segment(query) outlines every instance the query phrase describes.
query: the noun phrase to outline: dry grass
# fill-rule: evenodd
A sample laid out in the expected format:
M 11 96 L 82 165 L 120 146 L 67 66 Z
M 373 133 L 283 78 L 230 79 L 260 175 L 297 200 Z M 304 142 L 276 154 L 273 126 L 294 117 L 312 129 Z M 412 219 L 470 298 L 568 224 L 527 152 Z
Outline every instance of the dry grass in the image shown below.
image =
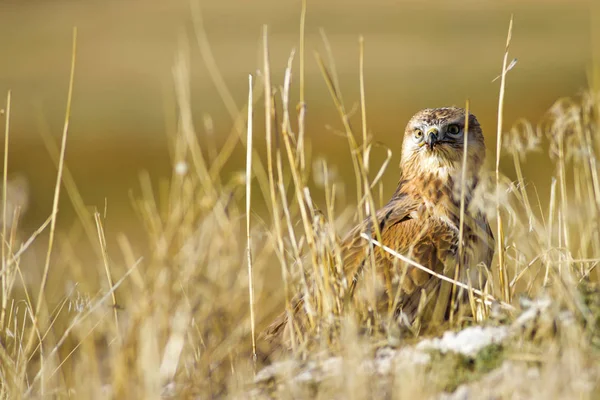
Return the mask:
M 505 133 L 498 156 L 512 156 L 519 179 L 512 183 L 498 172 L 483 195 L 482 206 L 496 224 L 501 244 L 482 294 L 471 292 L 471 299 L 495 297 L 519 309 L 518 298 L 549 296 L 553 304 L 501 348 L 488 349 L 472 361 L 441 356 L 429 367 L 397 369 L 385 383 L 372 380 L 357 367 L 382 346 L 400 347 L 423 336 L 416 324 L 410 334 L 398 331 L 388 317 L 372 313 L 373 297 L 366 298 L 363 308 L 342 314 L 346 286 L 341 268 L 339 235 L 355 222 L 370 216 L 381 202 L 381 176 L 386 172 L 393 148 L 382 165 L 371 165 L 370 154 L 380 146 L 369 134 L 366 116 L 368 94 L 362 75 L 365 42 L 359 41 L 361 132 L 354 131 L 332 67 L 316 57 L 342 122 L 352 160 L 358 204 L 345 204 L 344 186 L 325 160 L 311 160 L 308 134 L 304 132 L 306 109 L 302 84 L 300 105 L 290 104 L 291 78 L 304 82 L 304 46 L 290 55 L 283 82 L 271 82 L 267 32 L 265 28 L 263 68 L 255 78 L 249 97 L 255 112 L 264 100 L 265 132 L 244 130 L 244 119 L 254 113 L 228 105 L 234 127 L 221 152 L 207 152 L 200 146 L 191 113 L 188 49 L 183 43 L 173 68 L 178 111 L 178 130 L 170 139 L 173 177 L 156 188 L 147 174 L 140 174 L 140 194 L 134 200 L 151 251 L 138 255 L 126 237 L 118 236 L 119 249 L 107 248 L 102 214 L 80 211 L 80 222 L 87 233 L 96 232 L 97 264 L 83 266 L 70 255 L 68 238 L 59 238 L 60 256 L 52 256 L 69 117 L 68 104 L 62 146 L 57 160 L 59 169 L 52 216 L 41 228 L 50 230 L 42 282 L 37 289 L 21 281 L 25 257 L 35 239 L 19 241 L 16 223 L 20 207 L 11 207 L 7 189 L 3 193 L 2 306 L 0 341 L 0 398 L 42 397 L 131 398 L 245 396 L 252 388 L 253 373 L 275 358 L 266 342 L 258 341 L 254 350 L 254 312 L 258 330 L 284 308 L 292 316 L 292 297 L 298 292 L 306 294 L 307 324 L 293 332 L 293 349 L 283 356 L 316 361 L 332 354 L 343 355 L 343 378 L 309 386 L 290 381 L 252 393 L 258 396 L 273 392 L 286 397 L 340 397 L 370 398 L 376 389 L 393 397 L 425 397 L 471 381 L 504 398 L 515 392 L 526 398 L 593 398 L 599 391 L 600 302 L 597 286 L 600 274 L 600 183 L 596 156 L 600 153 L 600 96 L 591 90 L 573 99 L 560 99 L 538 125 L 523 121 Z M 49 275 L 63 273 L 79 278 L 90 274 L 89 268 L 107 280 L 104 290 L 96 294 L 84 293 L 75 285 L 59 303 L 49 301 L 44 293 Z M 537 193 L 520 171 L 528 152 L 544 149 L 547 142 L 554 169 L 547 172 L 553 183 L 550 193 Z M 520 314 L 510 306 L 498 311 L 493 300 L 477 304 L 476 323 L 507 324 Z M 248 146 L 248 169 L 226 179 L 224 172 L 235 145 Z M 252 135 L 265 135 L 267 147 L 266 167 L 251 145 Z M 210 59 L 210 47 L 198 19 L 195 30 L 202 53 Z M 265 204 L 265 211 L 249 215 L 243 206 L 245 194 L 254 196 L 244 205 Z M 210 70 L 225 100 L 231 97 L 217 70 Z M 78 193 L 65 168 L 69 196 L 75 204 Z M 9 139 L 9 119 L 6 113 L 6 147 Z M 292 69 L 299 58 L 299 77 Z M 374 278 L 365 276 L 367 283 L 374 286 Z M 504 369 L 490 378 L 500 364 Z M 4 188 L 8 183 L 5 163 Z M 456 323 L 443 327 L 456 330 Z

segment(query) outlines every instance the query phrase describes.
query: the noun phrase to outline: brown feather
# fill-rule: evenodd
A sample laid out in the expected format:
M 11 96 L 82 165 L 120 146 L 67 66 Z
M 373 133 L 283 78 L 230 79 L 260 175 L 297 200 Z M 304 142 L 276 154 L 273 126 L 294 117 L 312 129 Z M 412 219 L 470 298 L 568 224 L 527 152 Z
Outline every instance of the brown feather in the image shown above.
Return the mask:
M 459 248 L 461 177 L 464 137 L 453 137 L 451 131 L 464 128 L 465 112 L 460 108 L 423 109 L 410 120 L 406 128 L 402 152 L 402 176 L 395 192 L 389 202 L 375 213 L 375 221 L 370 216 L 353 228 L 342 241 L 341 247 L 344 273 L 348 284 L 347 298 L 358 305 L 367 298 L 364 294 L 366 273 L 373 258 L 376 275 L 385 288 L 377 300 L 378 312 L 392 311 L 396 316 L 401 311 L 411 322 L 418 318 L 423 323 L 431 322 L 427 318 L 445 319 L 450 305 L 451 284 L 442 284 L 440 279 L 402 262 L 380 249 L 374 248 L 360 234 L 365 233 L 373 238 L 380 238 L 382 243 L 418 263 L 438 273 L 452 276 L 457 262 L 461 266 L 460 279 L 465 283 L 467 267 L 473 270 L 480 262 L 490 267 L 494 252 L 493 236 L 486 217 L 472 205 L 474 190 L 478 183 L 478 175 L 485 156 L 485 147 L 480 126 L 473 115 L 469 115 L 469 125 L 467 153 L 467 178 L 465 182 L 465 217 L 463 223 L 463 259 L 459 260 Z M 268 329 L 265 337 L 272 338 L 282 335 L 289 320 L 284 312 Z M 298 295 L 293 305 L 294 320 L 303 321 L 303 299 Z M 438 134 L 432 140 L 433 145 L 424 142 L 423 135 L 431 133 Z

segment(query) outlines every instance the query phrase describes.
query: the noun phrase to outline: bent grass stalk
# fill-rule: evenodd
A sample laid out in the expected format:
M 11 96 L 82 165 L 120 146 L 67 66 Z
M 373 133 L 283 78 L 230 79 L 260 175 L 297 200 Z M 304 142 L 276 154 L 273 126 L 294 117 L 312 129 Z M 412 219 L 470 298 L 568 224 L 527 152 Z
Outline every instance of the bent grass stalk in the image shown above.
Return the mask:
M 378 241 L 370 237 L 365 233 L 361 233 L 361 237 L 365 239 L 370 243 L 382 249 L 389 254 L 400 260 L 417 268 L 441 280 L 451 283 L 464 289 L 469 290 L 481 297 L 481 301 L 485 304 L 489 306 L 493 304 L 493 302 L 497 302 L 505 308 L 509 310 L 515 310 L 515 308 L 506 302 L 496 300 L 494 297 L 459 281 L 449 278 L 443 274 L 439 274 L 424 266 L 399 253 Z
M 284 119 L 282 123 L 282 135 L 292 177 L 297 204 L 300 212 L 306 239 L 311 259 L 311 264 L 313 267 L 313 272 L 316 276 L 318 272 L 318 265 L 316 255 L 315 239 L 307 209 L 307 205 L 304 200 L 304 186 L 301 173 L 298 169 L 299 166 L 292 147 L 290 136 L 292 131 L 290 123 L 289 112 L 289 108 L 284 106 L 283 110 L 284 114 Z M 289 95 L 289 86 L 291 81 L 292 67 L 291 65 L 294 55 L 293 51 L 289 58 L 284 81 L 284 105 L 288 103 Z M 309 312 L 308 317 L 311 327 L 314 327 L 314 316 Z M 310 306 L 310 302 L 306 305 Z

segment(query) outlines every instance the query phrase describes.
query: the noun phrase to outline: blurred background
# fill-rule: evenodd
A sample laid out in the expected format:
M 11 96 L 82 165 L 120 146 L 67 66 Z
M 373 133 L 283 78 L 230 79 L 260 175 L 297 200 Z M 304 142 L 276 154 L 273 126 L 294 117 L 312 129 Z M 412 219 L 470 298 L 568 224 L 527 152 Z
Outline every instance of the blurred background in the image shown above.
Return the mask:
M 184 45 L 190 50 L 192 73 L 191 91 L 195 123 L 201 143 L 218 147 L 232 130 L 232 118 L 216 88 L 198 48 L 189 0 L 59 0 L 51 1 L 3 1 L 0 5 L 0 99 L 12 89 L 11 134 L 8 172 L 22 174 L 30 181 L 30 205 L 22 226 L 30 233 L 50 215 L 56 170 L 41 137 L 46 131 L 59 143 L 63 123 L 69 74 L 73 25 L 78 27 L 78 45 L 74 95 L 66 160 L 87 206 L 107 211 L 106 234 L 123 231 L 135 240 L 142 230 L 131 208 L 130 193 L 138 191 L 140 171 L 147 170 L 154 181 L 168 178 L 173 173 L 168 148 L 168 134 L 177 130 L 172 68 L 176 53 Z M 505 112 L 506 130 L 521 116 L 536 122 L 558 97 L 574 95 L 587 87 L 598 35 L 593 32 L 595 10 L 590 2 L 567 0 L 471 1 L 309 0 L 306 24 L 306 69 L 307 133 L 314 155 L 323 155 L 336 166 L 346 184 L 352 185 L 353 173 L 348 161 L 346 140 L 332 132 L 342 126 L 315 60 L 315 51 L 326 57 L 321 29 L 329 40 L 347 110 L 359 104 L 359 35 L 365 39 L 365 70 L 368 128 L 373 137 L 394 150 L 394 160 L 385 177 L 386 197 L 395 189 L 401 139 L 406 121 L 420 108 L 464 104 L 467 97 L 487 136 L 489 163 L 494 155 L 499 81 L 491 82 L 500 72 L 510 15 L 514 14 L 514 28 L 510 59 L 518 57 L 518 63 L 508 76 Z M 298 46 L 301 2 L 297 0 L 204 0 L 197 3 L 218 69 L 226 82 L 236 106 L 241 109 L 247 98 L 247 75 L 262 66 L 261 29 L 265 23 L 269 30 L 273 83 L 280 86 L 289 52 Z M 64 191 L 58 226 L 71 227 L 76 216 Z M 243 151 L 241 145 L 226 170 L 225 176 L 243 168 Z M 544 168 L 532 156 L 524 173 L 535 182 L 537 169 Z M 208 138 L 203 122 L 210 115 L 215 133 Z M 294 105 L 298 98 L 298 75 L 293 82 Z M 512 162 L 507 157 L 504 171 L 510 176 Z M 359 112 L 352 119 L 358 133 Z M 264 119 L 262 109 L 257 109 L 257 121 Z M 256 148 L 264 149 L 263 139 L 257 139 Z M 536 182 L 544 190 L 550 182 Z M 255 135 L 262 136 L 260 121 Z

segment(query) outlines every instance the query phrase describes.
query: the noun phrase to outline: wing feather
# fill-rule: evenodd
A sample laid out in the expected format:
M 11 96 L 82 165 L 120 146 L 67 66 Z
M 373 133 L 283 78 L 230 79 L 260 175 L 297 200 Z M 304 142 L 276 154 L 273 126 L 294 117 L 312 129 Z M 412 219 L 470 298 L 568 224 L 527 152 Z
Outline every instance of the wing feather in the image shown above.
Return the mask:
M 418 263 L 439 273 L 443 273 L 453 266 L 458 239 L 455 231 L 442 221 L 427 214 L 423 209 L 422 200 L 409 194 L 395 198 L 375 214 L 382 243 Z M 399 304 L 403 311 L 413 317 L 417 310 L 422 290 L 429 294 L 430 301 L 440 286 L 440 280 L 432 277 L 429 273 L 399 261 L 393 256 L 376 248 L 374 255 L 377 272 L 381 275 L 385 273 L 395 277 L 403 277 L 402 281 L 387 287 L 387 302 L 400 290 Z M 346 244 L 343 259 L 344 265 L 350 285 L 348 293 L 352 298 L 363 279 L 363 272 L 369 261 L 371 246 L 360 234 L 364 232 L 376 239 L 377 235 L 372 219 L 366 219 L 352 230 L 345 239 Z M 446 300 L 439 298 L 438 302 Z

